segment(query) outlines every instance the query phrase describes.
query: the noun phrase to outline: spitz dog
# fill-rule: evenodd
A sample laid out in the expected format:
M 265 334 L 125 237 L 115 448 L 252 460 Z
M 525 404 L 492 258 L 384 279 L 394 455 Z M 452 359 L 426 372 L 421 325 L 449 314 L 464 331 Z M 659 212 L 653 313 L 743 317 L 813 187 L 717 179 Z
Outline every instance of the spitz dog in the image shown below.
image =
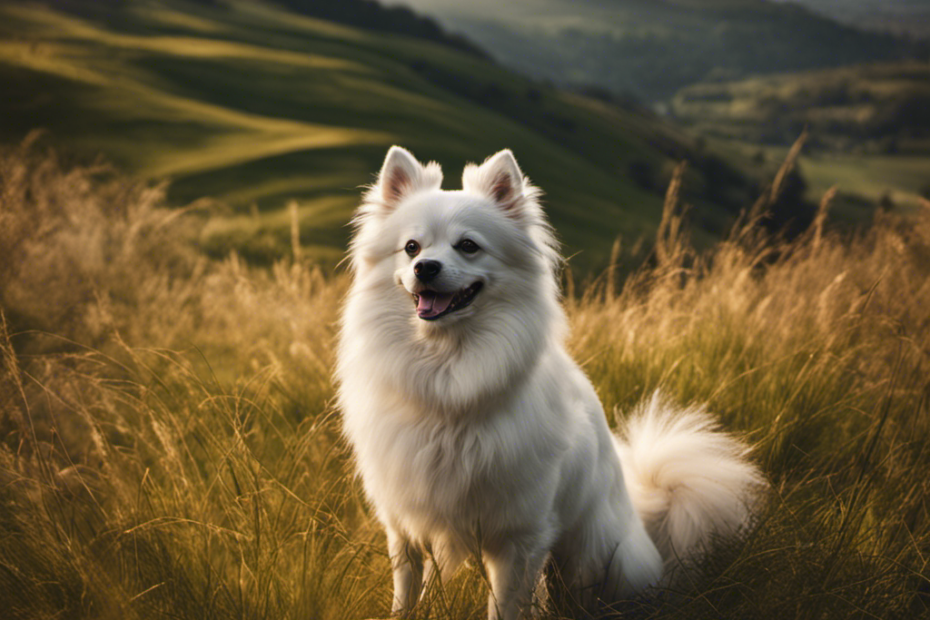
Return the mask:
M 539 191 L 525 178 L 509 149 L 464 170 L 462 191 L 443 191 L 440 166 L 420 164 L 407 150 L 393 146 L 356 216 L 350 251 L 353 280 L 342 317 L 336 376 L 345 433 L 354 449 L 365 491 L 386 531 L 393 572 L 393 614 L 408 616 L 429 585 L 446 578 L 469 557 L 484 563 L 490 587 L 488 618 L 510 620 L 531 615 L 541 575 L 557 575 L 571 599 L 596 610 L 659 583 L 666 568 L 704 548 L 712 536 L 732 533 L 750 522 L 761 476 L 746 458 L 746 446 L 720 431 L 700 407 L 674 411 L 656 394 L 627 423 L 623 440 L 612 434 L 593 386 L 565 349 L 566 321 L 559 299 L 557 243 L 538 202 Z

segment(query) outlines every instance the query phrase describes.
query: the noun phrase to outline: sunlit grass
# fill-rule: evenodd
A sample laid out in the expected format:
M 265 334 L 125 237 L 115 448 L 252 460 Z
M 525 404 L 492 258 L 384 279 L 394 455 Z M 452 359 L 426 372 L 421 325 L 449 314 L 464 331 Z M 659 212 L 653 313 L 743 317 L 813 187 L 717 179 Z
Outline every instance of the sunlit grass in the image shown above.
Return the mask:
M 332 127 L 317 127 L 295 123 L 289 129 L 283 128 L 273 133 L 233 134 L 224 133 L 206 141 L 195 151 L 181 155 L 165 153 L 158 156 L 150 156 L 142 168 L 146 173 L 156 177 L 203 172 L 241 164 L 259 159 L 300 151 L 364 144 L 388 145 L 391 139 L 385 134 Z
M 28 143 L 0 155 L 0 264 L 0 382 L 0 604 L 10 618 L 361 618 L 387 616 L 390 604 L 390 573 L 382 531 L 364 502 L 333 404 L 331 372 L 337 317 L 348 284 L 345 274 L 327 274 L 305 257 L 255 269 L 234 256 L 208 261 L 191 247 L 209 221 L 197 205 L 186 211 L 166 208 L 162 191 L 100 169 L 64 168 Z M 921 212 L 905 220 L 883 215 L 870 230 L 846 240 L 817 225 L 791 245 L 767 237 L 757 225 L 762 203 L 725 242 L 698 256 L 688 245 L 672 191 L 654 259 L 621 282 L 613 270 L 565 301 L 572 327 L 569 347 L 594 381 L 612 421 L 658 386 L 680 402 L 706 401 L 730 429 L 746 434 L 772 488 L 767 508 L 745 540 L 720 545 L 690 582 L 631 603 L 645 618 L 913 617 L 927 613 L 930 524 L 927 511 L 930 426 L 930 215 Z M 483 618 L 485 587 L 477 570 L 466 570 L 437 593 L 425 618 Z

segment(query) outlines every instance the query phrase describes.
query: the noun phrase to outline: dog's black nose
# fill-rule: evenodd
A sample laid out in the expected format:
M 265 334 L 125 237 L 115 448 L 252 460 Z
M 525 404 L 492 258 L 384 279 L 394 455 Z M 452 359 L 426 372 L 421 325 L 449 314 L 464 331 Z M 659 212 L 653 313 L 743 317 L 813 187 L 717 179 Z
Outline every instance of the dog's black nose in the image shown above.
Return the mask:
M 423 282 L 430 282 L 441 270 L 442 264 L 438 261 L 425 259 L 417 262 L 414 266 L 414 273 L 419 280 Z

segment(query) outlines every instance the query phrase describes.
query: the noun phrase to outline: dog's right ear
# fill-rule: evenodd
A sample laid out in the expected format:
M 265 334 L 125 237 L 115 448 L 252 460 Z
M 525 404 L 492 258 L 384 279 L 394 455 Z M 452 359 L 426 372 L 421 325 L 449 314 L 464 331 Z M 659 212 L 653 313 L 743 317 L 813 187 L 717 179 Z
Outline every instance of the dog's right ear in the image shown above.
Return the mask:
M 421 165 L 409 151 L 399 146 L 392 146 L 388 152 L 381 170 L 378 176 L 378 180 L 368 197 L 370 202 L 376 203 L 388 211 L 393 211 L 403 199 L 416 191 L 427 189 L 437 189 L 441 186 L 442 176 L 440 167 L 435 162 L 431 162 L 425 166 Z

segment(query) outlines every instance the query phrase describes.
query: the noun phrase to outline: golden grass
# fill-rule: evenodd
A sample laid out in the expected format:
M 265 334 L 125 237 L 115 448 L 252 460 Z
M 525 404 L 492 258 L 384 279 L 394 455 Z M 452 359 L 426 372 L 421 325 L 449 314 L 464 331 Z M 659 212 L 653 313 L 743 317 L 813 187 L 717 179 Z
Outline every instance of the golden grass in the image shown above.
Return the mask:
M 355 618 L 387 615 L 391 582 L 381 531 L 363 502 L 332 404 L 333 339 L 346 276 L 325 274 L 304 258 L 256 270 L 235 257 L 206 261 L 191 245 L 206 221 L 202 204 L 180 210 L 165 207 L 162 190 L 129 181 L 105 169 L 67 168 L 29 143 L 0 154 L 0 265 L 0 380 L 0 602 L 7 618 Z M 729 426 L 749 435 L 774 492 L 756 530 L 715 549 L 692 584 L 631 602 L 640 618 L 914 617 L 928 612 L 930 424 L 930 212 L 903 219 L 881 214 L 869 229 L 844 239 L 824 226 L 829 200 L 810 232 L 790 244 L 767 236 L 750 213 L 730 237 L 705 255 L 689 249 L 673 186 L 667 198 L 662 237 L 652 261 L 621 282 L 614 271 L 565 301 L 572 326 L 571 349 L 592 377 L 612 418 L 660 385 L 676 399 L 707 401 Z M 484 592 L 477 571 L 465 572 L 438 593 L 426 615 L 437 619 L 482 617 Z

